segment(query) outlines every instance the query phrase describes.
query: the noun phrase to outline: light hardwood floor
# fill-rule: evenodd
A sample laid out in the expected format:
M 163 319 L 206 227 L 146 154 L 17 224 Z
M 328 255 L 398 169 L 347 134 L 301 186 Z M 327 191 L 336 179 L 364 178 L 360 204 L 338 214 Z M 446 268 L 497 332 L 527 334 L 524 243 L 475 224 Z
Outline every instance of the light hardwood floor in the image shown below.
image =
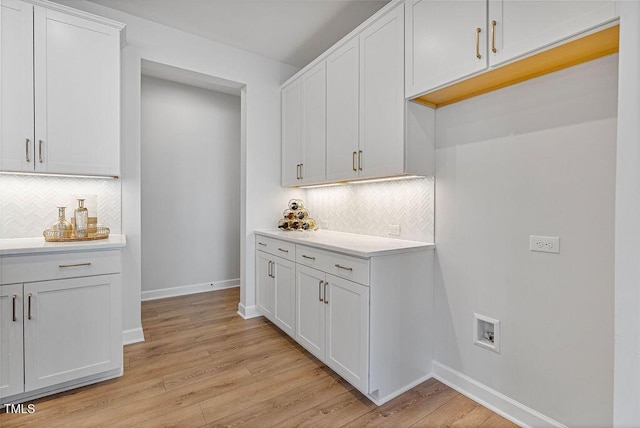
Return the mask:
M 124 354 L 125 373 L 123 377 L 33 401 L 36 411 L 32 414 L 0 414 L 0 426 L 4 428 L 26 426 L 59 427 L 160 427 L 245 426 L 249 427 L 292 426 L 333 427 L 345 426 L 424 427 L 476 427 L 491 428 L 514 427 L 512 423 L 437 381 L 430 379 L 382 406 L 377 407 L 287 336 L 261 317 L 244 321 L 236 314 L 239 293 L 238 288 L 142 303 L 142 318 L 146 342 L 126 346 Z

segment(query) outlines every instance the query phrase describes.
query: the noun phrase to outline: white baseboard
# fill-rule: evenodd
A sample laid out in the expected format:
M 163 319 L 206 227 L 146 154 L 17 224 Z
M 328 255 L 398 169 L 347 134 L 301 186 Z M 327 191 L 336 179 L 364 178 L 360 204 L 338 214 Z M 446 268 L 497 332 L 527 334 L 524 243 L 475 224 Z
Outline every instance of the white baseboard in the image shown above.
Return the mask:
M 143 330 L 142 328 L 136 328 L 134 329 L 124 330 L 122 333 L 122 337 L 123 345 L 126 345 L 145 341 Z
M 435 360 L 433 362 L 433 377 L 464 395 L 479 403 L 516 424 L 523 427 L 552 427 L 567 428 L 566 426 L 487 386 Z
M 238 309 L 237 313 L 244 319 L 248 319 L 258 317 L 263 315 L 260 313 L 255 305 L 250 306 L 246 306 L 241 303 L 238 304 Z
M 433 377 L 433 374 L 429 374 L 407 385 L 380 399 L 376 399 L 376 398 L 369 394 L 365 394 L 370 401 L 374 402 L 378 407 L 406 392 L 418 385 Z
M 182 286 L 168 288 L 156 290 L 142 291 L 141 294 L 141 300 L 146 301 L 178 296 L 187 295 L 224 289 L 238 287 L 240 283 L 240 279 L 229 279 L 231 280 L 218 281 Z

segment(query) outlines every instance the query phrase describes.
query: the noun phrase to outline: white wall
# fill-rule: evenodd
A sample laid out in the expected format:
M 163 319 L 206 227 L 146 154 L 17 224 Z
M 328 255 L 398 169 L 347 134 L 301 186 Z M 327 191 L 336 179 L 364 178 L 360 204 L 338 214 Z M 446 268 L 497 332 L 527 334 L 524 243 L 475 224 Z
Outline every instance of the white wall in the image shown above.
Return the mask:
M 141 93 L 141 61 L 144 59 L 245 84 L 244 110 L 241 156 L 241 305 L 239 310 L 250 313 L 255 306 L 254 229 L 273 227 L 273 212 L 278 212 L 291 196 L 291 192 L 280 188 L 280 84 L 296 72 L 296 68 L 256 55 L 82 0 L 58 0 L 63 4 L 126 23 L 127 44 L 122 51 L 122 124 L 121 154 L 123 221 L 123 231 L 127 236 L 127 246 L 123 254 L 123 301 L 125 340 L 142 339 L 140 326 L 141 258 L 140 123 Z
M 636 427 L 640 425 L 640 164 L 640 2 L 621 2 L 619 98 L 618 137 L 617 146 L 616 185 L 615 250 L 616 254 L 615 269 L 615 377 L 614 400 L 614 422 L 616 427 Z
M 177 287 L 189 287 L 186 291 L 200 291 L 239 283 L 240 269 L 240 97 L 186 85 L 152 77 L 142 76 L 141 125 L 142 266 L 142 298 L 164 296 L 181 292 Z
M 307 189 L 304 199 L 311 216 L 319 223 L 323 220 L 328 220 L 328 229 L 338 231 L 427 242 L 434 242 L 434 182 L 433 177 L 335 186 Z M 400 225 L 400 236 L 389 236 L 388 225 Z
M 614 203 L 617 97 L 617 58 L 616 54 L 440 109 L 436 112 L 436 196 L 435 361 L 462 374 L 510 398 L 567 426 L 600 427 L 612 425 L 614 282 Z M 472 344 L 473 312 L 501 320 L 500 355 Z M 529 252 L 529 235 L 560 236 L 560 255 Z

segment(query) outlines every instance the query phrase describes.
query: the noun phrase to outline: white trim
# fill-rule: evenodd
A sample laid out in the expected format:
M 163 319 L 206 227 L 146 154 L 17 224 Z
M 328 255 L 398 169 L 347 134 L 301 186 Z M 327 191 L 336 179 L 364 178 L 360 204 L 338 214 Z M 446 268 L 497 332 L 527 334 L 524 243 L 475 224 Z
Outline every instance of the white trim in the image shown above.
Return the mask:
M 123 345 L 127 345 L 140 342 L 144 342 L 145 340 L 143 330 L 140 326 L 140 328 L 129 329 L 122 332 L 122 339 Z
M 381 399 L 376 399 L 370 394 L 366 394 L 367 398 L 371 401 L 378 406 L 380 406 L 406 392 L 433 377 L 435 377 L 431 373 L 419 379 L 389 394 Z
M 45 0 L 24 0 L 25 2 L 70 15 L 89 20 L 111 27 L 121 32 L 125 29 L 125 24 L 90 13 L 49 1 Z
M 433 377 L 464 395 L 484 406 L 516 424 L 523 427 L 550 427 L 567 428 L 566 426 L 507 396 L 449 367 L 435 360 L 433 362 Z
M 260 313 L 255 305 L 250 306 L 246 306 L 239 302 L 238 306 L 238 310 L 237 312 L 239 316 L 246 320 L 247 319 L 258 317 L 263 315 Z
M 236 287 L 239 287 L 240 283 L 240 279 L 229 279 L 231 280 L 215 281 L 204 283 L 167 288 L 155 290 L 143 291 L 141 293 L 141 301 L 146 301 L 160 299 L 170 297 L 180 296 L 200 293 L 219 290 Z

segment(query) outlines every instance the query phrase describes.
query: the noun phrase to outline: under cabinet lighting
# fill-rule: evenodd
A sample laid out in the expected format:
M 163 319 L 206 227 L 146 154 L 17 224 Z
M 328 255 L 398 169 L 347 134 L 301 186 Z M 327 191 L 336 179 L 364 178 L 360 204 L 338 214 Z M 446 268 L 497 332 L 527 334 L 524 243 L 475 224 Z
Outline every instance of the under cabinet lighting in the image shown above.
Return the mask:
M 299 188 L 306 189 L 320 188 L 331 187 L 342 186 L 348 183 L 344 182 L 340 182 L 338 183 L 321 184 L 317 185 L 299 186 Z
M 77 178 L 81 178 L 104 179 L 112 179 L 116 180 L 120 178 L 119 176 L 103 175 L 80 175 L 62 174 L 42 173 L 20 172 L 16 172 L 0 171 L 0 175 L 15 175 L 26 176 L 49 177 L 54 177 Z
M 410 175 L 404 176 L 398 176 L 382 178 L 345 181 L 334 183 L 314 185 L 302 186 L 298 188 L 307 189 L 330 187 L 346 185 L 359 184 L 363 184 L 380 182 L 384 182 L 425 178 L 424 176 Z

